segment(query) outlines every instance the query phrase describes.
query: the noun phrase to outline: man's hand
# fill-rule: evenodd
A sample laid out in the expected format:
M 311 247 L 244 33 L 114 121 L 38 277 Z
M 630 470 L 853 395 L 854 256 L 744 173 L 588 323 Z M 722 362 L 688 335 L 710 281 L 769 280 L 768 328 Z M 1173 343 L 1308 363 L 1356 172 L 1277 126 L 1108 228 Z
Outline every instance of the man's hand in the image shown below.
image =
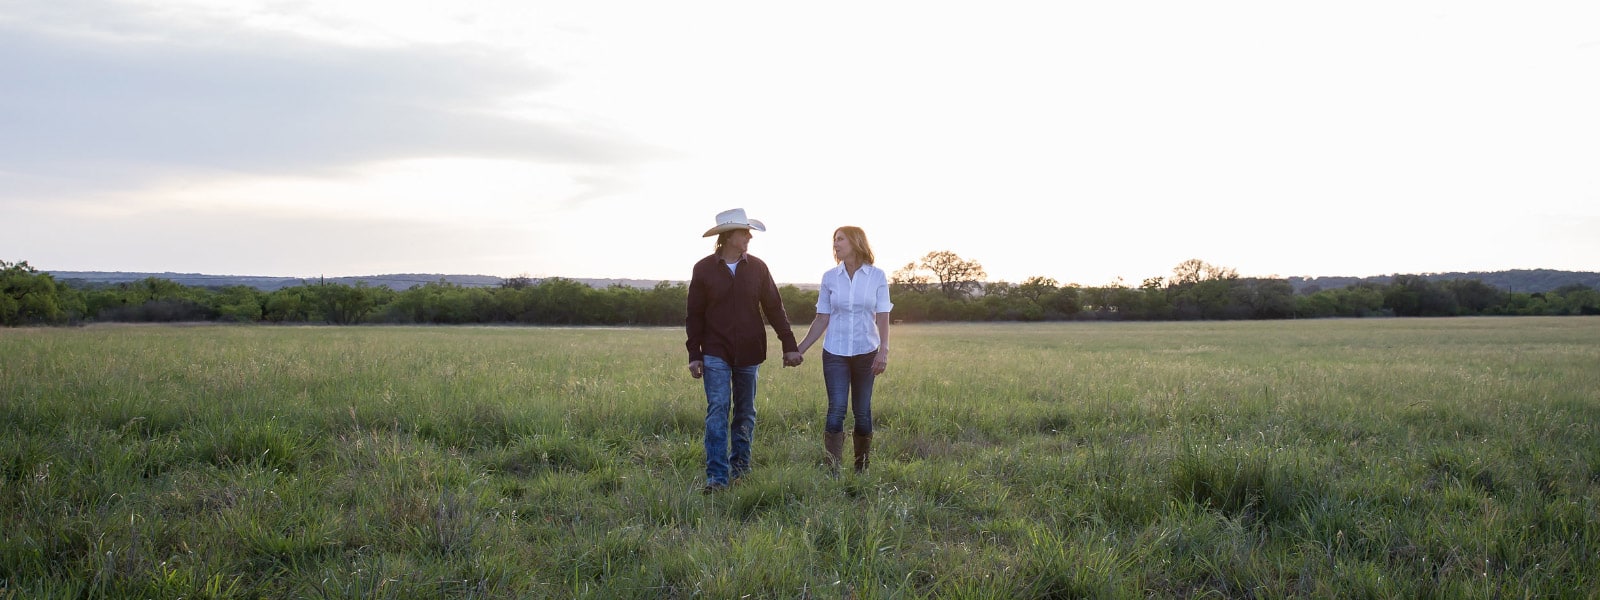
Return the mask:
M 703 361 L 692 361 L 687 365 L 692 378 L 699 379 L 703 376 L 704 370 Z
M 798 352 L 789 352 L 784 354 L 783 361 L 784 366 L 789 367 L 797 367 L 801 365 L 804 359 L 802 354 Z

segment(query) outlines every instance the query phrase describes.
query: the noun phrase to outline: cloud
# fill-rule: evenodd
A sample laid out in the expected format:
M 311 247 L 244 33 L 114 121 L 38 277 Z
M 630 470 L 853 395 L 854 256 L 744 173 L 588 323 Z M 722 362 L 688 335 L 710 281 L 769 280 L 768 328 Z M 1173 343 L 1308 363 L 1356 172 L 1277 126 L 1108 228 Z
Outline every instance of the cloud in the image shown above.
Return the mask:
M 333 171 L 350 165 L 389 160 L 446 156 L 523 160 L 554 164 L 623 169 L 656 155 L 656 150 L 572 112 L 544 106 L 539 119 L 511 115 L 506 105 L 514 99 L 527 99 L 562 83 L 560 75 L 507 53 L 461 45 L 359 47 L 209 23 L 204 28 L 121 9 L 93 13 L 54 8 L 37 15 L 17 15 L 17 8 L 0 7 L 0 139 L 0 195 L 14 196 L 130 188 L 158 178 L 201 173 L 236 172 L 264 175 Z

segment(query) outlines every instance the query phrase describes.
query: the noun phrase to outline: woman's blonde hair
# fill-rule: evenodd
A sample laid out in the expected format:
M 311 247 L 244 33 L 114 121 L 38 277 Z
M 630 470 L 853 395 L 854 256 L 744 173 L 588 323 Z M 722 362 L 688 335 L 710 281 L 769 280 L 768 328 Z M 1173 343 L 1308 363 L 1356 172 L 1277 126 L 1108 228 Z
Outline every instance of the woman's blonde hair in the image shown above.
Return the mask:
M 865 264 L 875 264 L 874 255 L 869 244 L 865 233 L 860 227 L 852 226 L 843 226 L 836 229 L 835 234 L 843 233 L 851 245 L 857 257 Z

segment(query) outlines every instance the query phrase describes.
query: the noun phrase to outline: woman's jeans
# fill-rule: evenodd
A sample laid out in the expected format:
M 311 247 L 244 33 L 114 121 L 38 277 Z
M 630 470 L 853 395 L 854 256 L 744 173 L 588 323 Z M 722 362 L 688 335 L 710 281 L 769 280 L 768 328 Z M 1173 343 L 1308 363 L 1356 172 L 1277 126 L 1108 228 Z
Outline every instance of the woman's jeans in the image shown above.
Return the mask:
M 703 359 L 704 370 L 703 379 L 707 403 L 705 426 L 706 477 L 708 485 L 727 485 L 731 478 L 741 477 L 750 467 L 751 444 L 756 418 L 754 403 L 759 365 L 744 367 L 732 367 L 720 357 L 705 355 Z M 730 429 L 732 439 L 731 458 L 729 447 Z M 730 408 L 732 419 L 730 427 Z
M 823 371 L 828 402 L 825 425 L 825 433 L 842 433 L 847 401 L 853 410 L 854 418 L 854 433 L 859 434 L 871 434 L 873 430 L 872 422 L 871 401 L 875 376 L 872 372 L 872 364 L 877 354 L 876 350 L 863 354 L 851 356 L 839 356 L 823 350 Z

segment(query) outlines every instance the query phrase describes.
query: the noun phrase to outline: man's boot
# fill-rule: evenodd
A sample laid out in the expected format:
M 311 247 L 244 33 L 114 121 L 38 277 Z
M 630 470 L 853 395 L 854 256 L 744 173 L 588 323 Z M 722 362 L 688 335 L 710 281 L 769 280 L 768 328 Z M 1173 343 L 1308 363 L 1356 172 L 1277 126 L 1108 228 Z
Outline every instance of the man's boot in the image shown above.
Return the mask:
M 845 433 L 841 432 L 834 433 L 824 432 L 824 445 L 827 456 L 826 461 L 826 465 L 831 473 L 837 473 L 842 460 L 842 451 Z
M 854 433 L 854 465 L 856 473 L 861 473 L 866 471 L 870 463 L 870 452 L 872 437 L 872 433 Z

